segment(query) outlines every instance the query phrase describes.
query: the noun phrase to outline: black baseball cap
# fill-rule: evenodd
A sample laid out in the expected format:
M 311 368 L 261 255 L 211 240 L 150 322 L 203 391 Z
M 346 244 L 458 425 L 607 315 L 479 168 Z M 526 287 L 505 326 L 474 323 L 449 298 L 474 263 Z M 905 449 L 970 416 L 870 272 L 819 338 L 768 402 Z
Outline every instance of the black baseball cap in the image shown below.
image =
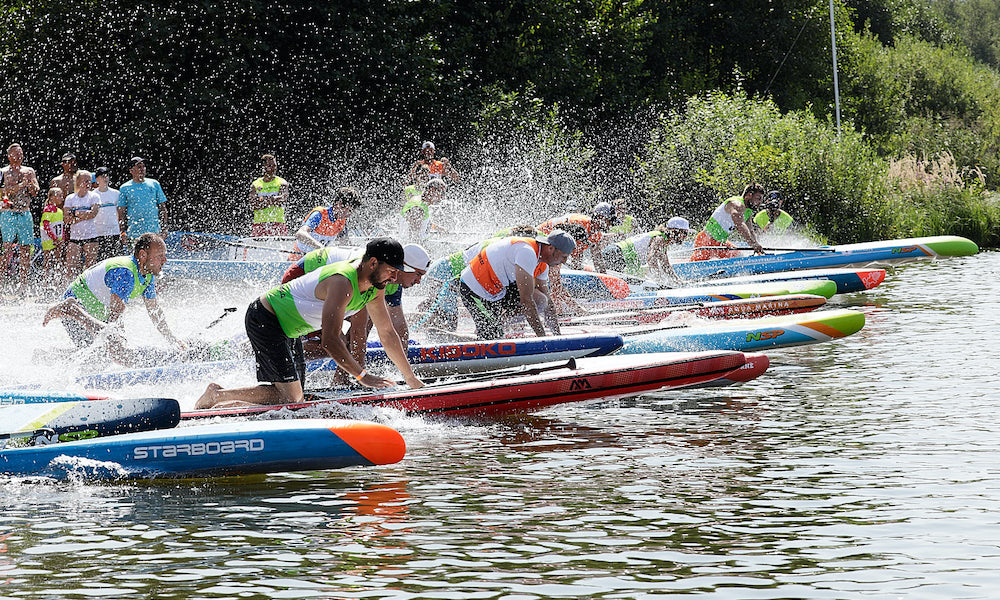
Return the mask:
M 76 156 L 72 153 L 71 152 L 67 152 L 62 156 L 61 160 L 64 161 L 76 160 Z
M 405 272 L 405 254 L 402 246 L 397 240 L 387 237 L 379 237 L 370 241 L 366 246 L 365 257 L 374 257 L 392 267 Z
M 95 177 L 104 175 L 107 176 L 109 175 L 109 169 L 106 167 L 102 166 L 97 168 L 94 173 Z

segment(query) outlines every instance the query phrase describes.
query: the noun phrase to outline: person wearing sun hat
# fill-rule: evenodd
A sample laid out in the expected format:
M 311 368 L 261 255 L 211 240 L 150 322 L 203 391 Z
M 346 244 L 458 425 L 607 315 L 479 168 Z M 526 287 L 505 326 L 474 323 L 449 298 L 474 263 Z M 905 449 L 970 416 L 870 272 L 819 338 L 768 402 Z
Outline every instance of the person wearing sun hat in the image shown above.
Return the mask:
M 655 274 L 662 274 L 676 281 L 678 279 L 669 261 L 668 246 L 681 243 L 692 233 L 688 220 L 679 216 L 675 216 L 653 230 L 627 238 L 604 249 L 604 257 L 609 269 L 635 276 L 643 277 L 647 275 L 647 269 Z
M 462 271 L 459 281 L 459 293 L 464 305 L 471 314 L 479 337 L 485 339 L 496 339 L 504 337 L 505 320 L 522 313 L 536 335 L 540 337 L 546 335 L 540 314 L 544 313 L 552 334 L 559 335 L 558 322 L 548 286 L 548 269 L 563 264 L 576 247 L 574 239 L 565 231 L 553 230 L 547 235 L 533 239 L 514 237 L 497 240 L 480 251 Z
M 282 404 L 302 402 L 305 370 L 301 336 L 320 330 L 323 350 L 344 371 L 366 387 L 383 388 L 395 385 L 393 381 L 372 374 L 355 359 L 342 333 L 344 319 L 366 309 L 377 331 L 384 350 L 410 387 L 418 388 L 424 385 L 414 374 L 392 323 L 385 301 L 385 287 L 396 280 L 399 271 L 414 272 L 414 268 L 406 266 L 404 249 L 395 239 L 384 237 L 369 241 L 360 260 L 340 262 L 324 266 L 266 292 L 251 303 L 246 315 L 246 330 L 257 361 L 257 378 L 263 385 L 227 390 L 212 382 L 196 403 L 196 408 L 253 404 Z

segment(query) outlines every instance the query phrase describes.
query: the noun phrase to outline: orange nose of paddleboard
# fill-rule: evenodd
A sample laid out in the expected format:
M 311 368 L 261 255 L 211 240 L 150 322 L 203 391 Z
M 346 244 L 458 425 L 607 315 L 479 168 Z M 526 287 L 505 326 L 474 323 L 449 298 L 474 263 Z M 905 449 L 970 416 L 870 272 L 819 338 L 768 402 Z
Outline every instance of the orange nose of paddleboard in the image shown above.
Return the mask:
M 399 462 L 404 457 L 406 449 L 405 442 L 400 433 L 391 427 L 375 423 L 363 422 L 351 422 L 344 425 L 330 428 L 331 431 L 366 459 L 375 465 L 384 465 Z

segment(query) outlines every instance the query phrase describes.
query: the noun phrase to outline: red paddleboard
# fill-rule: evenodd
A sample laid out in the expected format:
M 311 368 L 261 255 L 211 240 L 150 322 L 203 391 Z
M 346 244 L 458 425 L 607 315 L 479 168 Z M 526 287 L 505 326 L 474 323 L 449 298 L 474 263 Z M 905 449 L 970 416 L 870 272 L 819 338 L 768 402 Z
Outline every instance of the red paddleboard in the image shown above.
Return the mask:
M 600 323 L 613 324 L 627 323 L 632 324 L 645 324 L 658 323 L 674 313 L 681 311 L 692 313 L 700 317 L 716 319 L 733 318 L 754 318 L 766 316 L 808 312 L 822 307 L 827 301 L 824 296 L 809 294 L 791 294 L 793 295 L 772 296 L 700 303 L 688 306 L 682 305 L 654 307 L 594 314 L 566 319 L 567 324 L 596 324 Z
M 625 356 L 588 357 L 557 364 L 536 367 L 519 373 L 494 374 L 454 383 L 430 385 L 417 390 L 354 393 L 341 391 L 308 394 L 309 402 L 289 405 L 250 406 L 196 410 L 181 414 L 182 419 L 218 416 L 246 415 L 281 409 L 295 410 L 332 403 L 393 408 L 411 413 L 456 416 L 488 416 L 515 412 L 528 412 L 556 404 L 600 398 L 616 398 L 641 394 L 649 391 L 684 387 L 725 377 L 746 362 L 742 353 L 729 351 L 710 351 L 706 352 L 654 353 Z

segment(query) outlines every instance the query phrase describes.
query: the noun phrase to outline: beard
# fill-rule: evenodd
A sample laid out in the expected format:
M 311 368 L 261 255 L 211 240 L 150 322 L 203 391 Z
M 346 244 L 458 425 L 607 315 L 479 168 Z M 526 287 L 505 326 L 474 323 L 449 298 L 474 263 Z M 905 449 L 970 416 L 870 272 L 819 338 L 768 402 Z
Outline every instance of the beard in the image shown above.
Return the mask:
M 388 282 L 388 280 L 380 281 L 377 278 L 378 269 L 369 274 L 368 279 L 369 283 L 376 288 L 381 290 L 384 289 Z

